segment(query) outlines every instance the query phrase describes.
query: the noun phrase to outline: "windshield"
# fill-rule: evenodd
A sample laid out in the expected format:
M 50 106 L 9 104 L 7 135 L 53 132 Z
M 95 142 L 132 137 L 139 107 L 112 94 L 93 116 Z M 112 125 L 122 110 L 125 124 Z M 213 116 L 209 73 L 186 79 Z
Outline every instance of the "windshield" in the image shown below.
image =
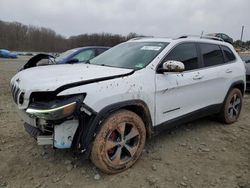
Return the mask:
M 64 59 L 77 51 L 77 49 L 73 49 L 66 51 L 60 54 L 59 55 L 59 56 L 55 58 L 55 61 L 58 62 L 62 61 Z
M 123 43 L 114 47 L 93 59 L 89 62 L 92 64 L 108 66 L 123 68 L 138 69 L 144 68 L 168 45 L 168 43 L 162 42 L 129 42 L 127 43 Z

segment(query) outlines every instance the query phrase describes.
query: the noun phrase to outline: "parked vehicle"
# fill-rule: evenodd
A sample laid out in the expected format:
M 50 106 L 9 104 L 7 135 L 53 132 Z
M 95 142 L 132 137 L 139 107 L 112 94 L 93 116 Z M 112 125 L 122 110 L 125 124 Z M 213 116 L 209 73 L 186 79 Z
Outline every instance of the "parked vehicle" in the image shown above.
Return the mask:
M 220 38 L 224 40 L 224 41 L 229 43 L 232 44 L 233 44 L 233 39 L 227 35 L 223 33 L 213 33 L 211 34 L 207 34 L 207 36 L 211 36 Z
M 69 64 L 86 62 L 99 55 L 105 51 L 109 49 L 109 47 L 96 46 L 92 46 L 90 47 L 83 47 L 72 49 L 69 50 L 60 54 L 56 57 L 51 54 L 46 54 L 42 53 L 32 57 L 23 67 L 21 70 L 37 66 L 53 64 Z
M 88 61 L 104 52 L 105 51 L 109 49 L 109 47 L 106 47 L 95 46 L 91 47 L 84 47 L 72 49 L 60 54 L 59 56 L 55 58 L 56 65 L 57 64 L 59 64 L 74 63 Z
M 246 64 L 246 90 L 248 90 L 249 92 L 250 88 L 250 56 L 245 56 L 247 57 L 243 57 L 242 59 Z
M 51 145 L 56 148 L 71 148 L 83 158 L 89 157 L 96 166 L 106 173 L 117 173 L 125 170 L 133 165 L 141 154 L 147 139 L 159 131 L 205 116 L 216 114 L 223 123 L 230 124 L 236 122 L 241 112 L 243 96 L 246 84 L 244 63 L 231 45 L 225 42 L 208 39 L 203 39 L 192 37 L 183 37 L 178 39 L 156 38 L 142 38 L 134 39 L 116 46 L 90 61 L 90 64 L 67 64 L 59 66 L 43 66 L 25 70 L 16 74 L 11 81 L 11 85 L 13 98 L 25 123 L 25 130 L 36 138 L 39 145 Z
M 3 58 L 17 58 L 17 54 L 13 52 L 11 52 L 9 51 L 4 49 L 0 49 L 0 57 Z

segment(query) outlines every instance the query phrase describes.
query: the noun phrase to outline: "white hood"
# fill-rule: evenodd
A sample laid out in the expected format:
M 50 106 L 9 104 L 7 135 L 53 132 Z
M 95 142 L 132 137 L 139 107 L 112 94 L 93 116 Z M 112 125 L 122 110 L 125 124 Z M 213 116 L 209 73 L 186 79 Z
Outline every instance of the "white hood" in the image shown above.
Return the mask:
M 126 74 L 132 71 L 131 69 L 127 69 L 110 67 L 94 65 L 86 64 L 68 64 L 64 65 L 53 65 L 36 67 L 27 69 L 22 71 L 18 73 L 12 78 L 11 83 L 17 82 L 20 89 L 36 91 L 53 91 L 59 87 L 68 84 L 75 82 L 83 81 L 119 75 Z
M 62 65 L 53 65 L 36 67 L 23 70 L 18 73 L 13 77 L 11 81 L 11 85 L 16 87 L 19 89 L 19 93 L 23 92 L 25 93 L 24 98 L 26 99 L 22 107 L 27 107 L 29 98 L 32 92 L 43 91 L 54 91 L 58 88 L 67 84 L 75 83 L 76 82 L 87 81 L 91 80 L 98 79 L 104 78 L 112 76 L 117 76 L 129 73 L 134 70 L 130 69 L 127 69 L 111 67 L 95 65 L 87 64 L 66 64 Z

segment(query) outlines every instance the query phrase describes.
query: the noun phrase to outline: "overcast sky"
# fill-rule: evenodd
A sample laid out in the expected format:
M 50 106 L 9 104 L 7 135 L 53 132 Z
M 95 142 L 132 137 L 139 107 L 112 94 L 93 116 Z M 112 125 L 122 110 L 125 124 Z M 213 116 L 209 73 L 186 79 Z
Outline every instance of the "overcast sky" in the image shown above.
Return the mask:
M 131 32 L 151 36 L 174 37 L 186 34 L 200 35 L 202 30 L 206 33 L 219 32 L 223 32 L 233 37 L 235 40 L 240 38 L 241 26 L 245 24 L 245 30 L 243 40 L 250 40 L 250 0 L 158 0 L 0 0 L 0 20 L 7 21 L 16 21 L 27 24 L 38 26 L 48 27 L 65 36 L 77 35 L 84 33 L 96 33 L 107 32 L 115 34 L 121 34 L 126 35 Z

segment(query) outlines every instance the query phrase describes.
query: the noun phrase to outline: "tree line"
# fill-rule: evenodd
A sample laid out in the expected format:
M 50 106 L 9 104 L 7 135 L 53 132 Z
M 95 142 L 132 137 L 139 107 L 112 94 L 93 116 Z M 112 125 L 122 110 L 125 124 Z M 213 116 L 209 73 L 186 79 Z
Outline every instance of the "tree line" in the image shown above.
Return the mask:
M 84 46 L 96 45 L 97 46 L 109 46 L 111 47 L 115 45 L 128 40 L 137 36 L 139 36 L 135 33 L 131 33 L 126 36 L 115 34 L 106 33 L 94 34 L 84 34 L 76 36 L 72 36 L 68 38 L 58 34 L 54 31 L 48 28 L 41 27 L 29 26 L 16 22 L 5 22 L 0 20 L 0 49 L 7 49 L 13 51 L 21 51 L 54 52 L 61 52 L 73 48 Z
M 245 42 L 240 40 L 236 40 L 233 45 L 234 45 L 235 48 L 247 49 L 250 50 L 250 40 L 246 41 Z
M 23 51 L 46 52 L 62 52 L 69 49 L 84 46 L 94 46 L 92 45 L 101 46 L 107 46 L 111 47 L 135 37 L 140 36 L 135 33 L 130 33 L 126 36 L 116 34 L 104 33 L 84 34 L 76 36 L 72 36 L 68 38 L 58 34 L 54 31 L 48 28 L 31 26 L 30 24 L 29 26 L 16 22 L 6 22 L 0 20 L 0 49 L 7 49 L 13 51 Z M 243 48 L 250 49 L 250 41 L 245 42 L 237 40 L 233 43 L 236 48 Z

